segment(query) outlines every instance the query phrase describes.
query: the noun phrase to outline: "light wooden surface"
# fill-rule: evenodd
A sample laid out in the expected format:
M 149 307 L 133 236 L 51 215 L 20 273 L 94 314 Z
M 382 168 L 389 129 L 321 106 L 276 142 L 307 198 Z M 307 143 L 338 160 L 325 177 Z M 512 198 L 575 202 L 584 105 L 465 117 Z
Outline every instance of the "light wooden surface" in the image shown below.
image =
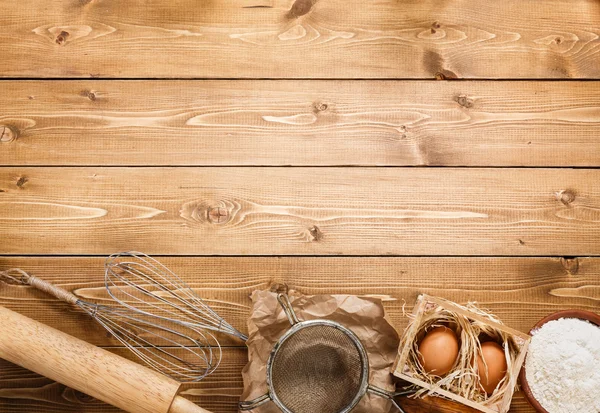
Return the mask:
M 127 2 L 104 0 L 47 0 L 41 6 L 38 0 L 3 0 L 0 5 L 3 23 L 0 27 L 0 76 L 19 77 L 60 77 L 263 78 L 599 78 L 600 4 L 595 0 L 507 0 L 500 2 L 480 0 L 388 0 L 372 1 L 350 0 L 236 0 L 202 1 L 190 0 Z
M 474 301 L 493 312 L 508 326 L 527 333 L 537 321 L 549 313 L 567 308 L 573 308 L 596 311 L 600 300 L 600 258 L 488 257 L 475 258 L 471 257 L 159 257 L 160 261 L 175 272 L 212 306 L 239 330 L 246 331 L 246 322 L 251 306 L 250 294 L 257 289 L 269 289 L 271 285 L 282 284 L 308 295 L 332 292 L 343 294 L 369 295 L 381 298 L 391 323 L 401 332 L 409 321 L 404 312 L 409 313 L 419 294 L 425 293 L 462 303 Z M 120 346 L 119 342 L 110 337 L 84 313 L 29 287 L 0 284 L 0 305 L 99 346 Z M 2 257 L 0 261 L 0 268 L 16 266 L 67 289 L 87 301 L 108 303 L 109 298 L 104 287 L 103 257 Z M 223 343 L 229 346 L 240 344 L 236 341 L 224 339 Z
M 162 262 L 177 273 L 237 328 L 244 329 L 251 303 L 249 295 L 254 289 L 265 289 L 275 284 L 286 284 L 305 294 L 315 294 L 331 292 L 374 296 L 382 299 L 391 322 L 401 332 L 408 320 L 404 314 L 410 312 L 418 294 L 423 292 L 444 297 L 462 303 L 473 301 L 495 313 L 509 326 L 526 332 L 546 314 L 566 308 L 575 308 L 597 311 L 600 298 L 600 258 L 568 258 L 518 257 L 488 258 L 456 257 L 243 257 L 159 257 Z M 0 363 L 0 406 L 3 412 L 35 411 L 54 412 L 113 412 L 117 411 L 77 393 L 6 363 Z M 97 345 L 104 346 L 122 356 L 132 357 L 86 315 L 29 287 L 0 285 L 0 304 Z M 107 295 L 103 287 L 103 257 L 5 257 L 0 259 L 0 268 L 17 266 L 65 287 L 85 300 L 105 302 Z M 224 355 L 224 364 L 211 376 L 199 384 L 187 385 L 183 394 L 213 412 L 232 412 L 242 389 L 240 372 L 245 362 L 245 351 L 238 347 L 226 347 Z M 403 401 L 403 405 L 412 412 L 422 411 L 445 412 L 471 411 L 454 404 L 432 399 L 426 402 Z M 512 410 L 516 412 L 532 412 L 521 393 L 515 396 Z M 237 345 L 232 341 L 225 341 L 226 346 Z
M 401 332 L 418 293 L 427 293 L 463 303 L 473 299 L 499 316 L 507 326 L 526 332 L 546 314 L 571 307 L 600 312 L 600 83 L 600 3 L 596 0 L 487 1 L 477 0 L 189 0 L 120 2 L 108 0 L 5 0 L 0 3 L 0 270 L 20 266 L 91 301 L 108 302 L 102 286 L 104 255 L 134 248 L 160 257 L 235 326 L 245 331 L 252 291 L 280 283 L 306 294 L 346 293 L 381 297 L 393 325 Z M 0 413 L 115 413 L 119 410 L 0 359 Z M 0 305 L 123 356 L 131 356 L 83 313 L 32 289 L 0 284 Z M 226 339 L 223 365 L 203 382 L 185 386 L 184 396 L 215 413 L 235 413 L 247 353 L 236 341 Z M 469 412 L 469 408 L 437 398 L 401 401 L 408 413 Z M 534 412 L 519 392 L 510 411 L 518 413 Z
M 3 241 L 0 252 L 7 254 L 107 254 L 122 250 L 142 250 L 149 254 L 197 255 L 227 254 L 232 255 L 389 255 L 600 255 L 600 169 L 585 169 L 343 168 L 194 168 L 6 167 L 0 169 L 0 220 L 3 226 Z
M 600 86 L 594 82 L 531 82 L 323 81 L 117 81 L 24 81 L 0 83 L 0 132 L 6 127 L 4 142 L 0 147 L 0 165 L 268 165 L 329 166 L 333 165 L 446 166 L 577 166 L 600 165 Z

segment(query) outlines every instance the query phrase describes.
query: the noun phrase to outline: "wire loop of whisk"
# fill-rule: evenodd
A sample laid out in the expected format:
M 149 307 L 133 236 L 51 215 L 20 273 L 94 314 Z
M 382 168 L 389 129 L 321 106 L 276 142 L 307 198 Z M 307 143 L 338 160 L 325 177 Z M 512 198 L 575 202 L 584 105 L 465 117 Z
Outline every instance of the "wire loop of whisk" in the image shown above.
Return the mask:
M 84 302 L 78 305 L 87 312 L 113 336 L 141 360 L 150 367 L 177 380 L 186 382 L 199 381 L 211 373 L 219 366 L 222 356 L 221 346 L 216 338 L 211 334 L 196 328 L 178 325 L 169 326 L 169 323 L 157 321 L 154 317 L 136 313 L 126 308 L 116 308 Z
M 105 263 L 105 284 L 109 295 L 121 305 L 134 311 L 178 324 L 225 334 L 236 337 L 245 342 L 247 337 L 223 319 L 178 276 L 165 266 L 155 259 L 143 253 L 137 252 L 127 252 L 111 255 Z

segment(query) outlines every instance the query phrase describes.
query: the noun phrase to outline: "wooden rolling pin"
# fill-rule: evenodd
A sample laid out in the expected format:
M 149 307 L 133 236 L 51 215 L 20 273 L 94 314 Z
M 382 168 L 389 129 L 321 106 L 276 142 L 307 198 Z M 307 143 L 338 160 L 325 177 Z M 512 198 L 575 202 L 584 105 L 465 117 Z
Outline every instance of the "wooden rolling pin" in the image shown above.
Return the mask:
M 0 358 L 4 359 L 61 383 L 69 387 L 131 413 L 211 413 L 178 395 L 180 383 L 157 372 L 92 345 L 0 306 Z

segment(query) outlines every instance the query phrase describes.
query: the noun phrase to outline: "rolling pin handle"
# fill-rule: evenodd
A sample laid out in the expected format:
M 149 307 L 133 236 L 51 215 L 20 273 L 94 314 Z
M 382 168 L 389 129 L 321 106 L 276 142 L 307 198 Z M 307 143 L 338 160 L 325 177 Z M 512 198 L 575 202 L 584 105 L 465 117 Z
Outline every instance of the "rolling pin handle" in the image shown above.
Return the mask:
M 176 396 L 173 401 L 168 413 L 210 413 L 209 411 L 202 408 L 185 398 L 181 396 Z

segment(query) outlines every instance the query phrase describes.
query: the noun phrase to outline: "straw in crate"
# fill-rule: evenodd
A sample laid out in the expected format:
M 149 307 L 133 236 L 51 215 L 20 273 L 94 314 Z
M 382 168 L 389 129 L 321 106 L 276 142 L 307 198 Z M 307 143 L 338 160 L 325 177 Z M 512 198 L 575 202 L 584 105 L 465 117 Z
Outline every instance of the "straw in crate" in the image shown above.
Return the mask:
M 443 299 L 426 295 L 419 295 L 410 322 L 401 339 L 398 356 L 392 371 L 394 375 L 421 388 L 414 397 L 423 397 L 429 395 L 436 395 L 450 399 L 487 413 L 504 413 L 508 411 L 531 336 L 505 326 L 494 316 L 472 305 L 462 306 Z M 419 355 L 419 344 L 428 331 L 438 326 L 444 326 L 454 330 L 460 344 L 459 354 L 451 370 L 442 377 L 427 373 L 421 363 Z M 476 358 L 481 355 L 481 339 L 494 341 L 501 345 L 505 353 L 507 368 L 506 374 L 492 393 L 488 395 L 480 383 Z

